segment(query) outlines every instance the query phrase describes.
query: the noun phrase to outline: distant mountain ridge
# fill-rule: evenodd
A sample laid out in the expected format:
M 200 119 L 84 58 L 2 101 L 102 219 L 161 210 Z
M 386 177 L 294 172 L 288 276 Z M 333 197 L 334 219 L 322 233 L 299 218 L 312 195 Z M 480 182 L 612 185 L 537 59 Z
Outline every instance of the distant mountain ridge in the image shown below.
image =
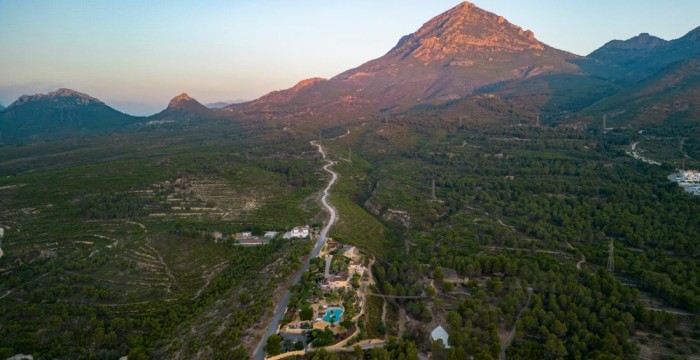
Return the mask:
M 234 100 L 226 101 L 222 101 L 204 104 L 207 108 L 212 109 L 220 109 L 233 104 L 238 104 L 242 103 L 247 102 L 250 100 L 240 99 L 236 99 Z
M 122 113 L 110 107 L 98 99 L 73 90 L 63 88 L 46 94 L 23 95 L 0 113 L 0 144 L 16 144 L 97 134 L 129 129 L 143 126 L 194 120 L 205 120 L 220 117 L 220 113 L 206 107 L 186 93 L 174 97 L 163 111 L 147 117 L 137 117 Z
M 627 40 L 613 40 L 584 57 L 553 48 L 539 41 L 532 32 L 512 24 L 502 17 L 483 10 L 468 2 L 464 2 L 428 21 L 414 33 L 404 36 L 383 56 L 341 73 L 329 79 L 313 78 L 302 80 L 289 89 L 273 91 L 255 100 L 226 106 L 221 109 L 211 109 L 184 93 L 174 97 L 163 111 L 145 118 L 131 116 L 113 109 L 94 97 L 68 89 L 60 89 L 47 94 L 25 95 L 0 112 L 0 144 L 47 140 L 134 128 L 143 124 L 152 125 L 213 119 L 240 120 L 289 120 L 329 122 L 419 112 L 425 116 L 463 117 L 474 114 L 474 118 L 535 122 L 539 113 L 553 122 L 589 121 L 606 114 L 617 121 L 636 124 L 688 117 L 700 118 L 698 100 L 697 59 L 700 55 L 700 27 L 675 40 L 667 41 L 645 33 Z
M 612 40 L 590 54 L 588 58 L 596 61 L 605 66 L 605 72 L 592 70 L 593 73 L 602 75 L 625 84 L 632 84 L 653 75 L 664 68 L 679 61 L 700 55 L 700 26 L 677 39 L 667 41 L 651 35 L 644 33 L 627 40 Z

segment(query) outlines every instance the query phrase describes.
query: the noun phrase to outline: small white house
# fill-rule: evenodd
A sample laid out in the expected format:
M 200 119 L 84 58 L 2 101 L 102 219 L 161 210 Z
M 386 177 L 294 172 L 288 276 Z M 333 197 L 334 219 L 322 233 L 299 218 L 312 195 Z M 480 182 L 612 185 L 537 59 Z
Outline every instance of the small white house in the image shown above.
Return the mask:
M 268 239 L 272 239 L 276 237 L 278 233 L 279 232 L 273 231 L 268 231 L 264 233 L 264 238 Z
M 236 233 L 234 236 L 235 239 L 247 239 L 253 237 L 252 232 L 248 231 L 246 232 L 244 232 Z
M 294 227 L 291 232 L 293 237 L 305 238 L 309 236 L 309 225 L 305 226 Z
M 308 237 L 310 233 L 310 229 L 308 225 L 304 226 L 301 226 L 295 227 L 290 231 L 285 233 L 283 237 L 284 239 L 297 238 L 306 238 Z
M 443 343 L 446 349 L 451 347 L 448 344 L 448 340 L 449 336 L 445 329 L 441 326 L 437 326 L 431 333 L 431 338 L 433 342 L 440 340 L 442 340 Z

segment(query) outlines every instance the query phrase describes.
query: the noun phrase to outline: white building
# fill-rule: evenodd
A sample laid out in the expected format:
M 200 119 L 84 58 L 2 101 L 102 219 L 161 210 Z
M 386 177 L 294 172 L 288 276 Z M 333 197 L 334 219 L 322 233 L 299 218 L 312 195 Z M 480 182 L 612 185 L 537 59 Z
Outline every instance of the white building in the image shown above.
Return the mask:
M 431 337 L 432 341 L 436 342 L 434 341 L 442 340 L 443 344 L 446 348 L 451 348 L 448 344 L 448 340 L 449 336 L 445 329 L 441 326 L 437 326 L 431 333 Z
M 278 233 L 279 232 L 273 231 L 268 231 L 264 233 L 264 238 L 268 239 L 272 239 L 276 237 Z
M 290 231 L 285 233 L 283 236 L 284 239 L 297 238 L 306 238 L 308 237 L 310 233 L 310 229 L 308 225 L 304 226 L 301 226 L 295 227 Z
M 681 183 L 696 183 L 700 182 L 700 172 L 699 172 L 695 170 L 690 170 L 686 171 L 679 171 L 677 177 L 677 181 Z
M 252 232 L 248 231 L 247 232 L 243 232 L 237 233 L 234 235 L 234 239 L 238 239 L 236 240 L 243 239 L 247 239 L 252 237 L 253 236 Z

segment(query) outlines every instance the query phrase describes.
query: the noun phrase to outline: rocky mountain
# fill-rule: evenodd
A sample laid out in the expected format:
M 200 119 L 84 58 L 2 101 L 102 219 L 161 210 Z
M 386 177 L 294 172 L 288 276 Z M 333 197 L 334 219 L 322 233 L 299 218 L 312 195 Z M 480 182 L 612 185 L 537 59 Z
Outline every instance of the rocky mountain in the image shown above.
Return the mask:
M 0 111 L 4 110 L 6 108 L 2 105 L 0 105 Z
M 142 119 L 119 112 L 99 100 L 82 93 L 67 89 L 60 89 L 46 94 L 26 95 L 22 96 L 0 113 L 0 144 L 6 144 L 23 143 L 36 141 L 49 140 L 108 132 L 128 128 Z
M 486 85 L 516 79 L 526 79 L 544 75 L 562 73 L 575 74 L 580 72 L 578 66 L 570 62 L 578 56 L 551 47 L 537 40 L 533 33 L 510 23 L 504 18 L 483 10 L 468 2 L 464 2 L 427 22 L 417 31 L 400 39 L 397 45 L 383 56 L 327 80 L 316 78 L 303 81 L 290 89 L 273 92 L 257 100 L 243 104 L 227 106 L 227 110 L 259 118 L 308 117 L 324 118 L 361 116 L 377 113 L 393 113 L 427 105 L 440 104 L 470 95 L 477 89 Z
M 588 55 L 586 62 L 583 66 L 592 73 L 603 76 L 624 84 L 632 84 L 651 76 L 673 63 L 700 55 L 700 26 L 680 38 L 669 41 L 644 33 L 627 40 L 613 40 Z
M 209 116 L 213 114 L 213 111 L 185 93 L 183 93 L 170 100 L 170 101 L 166 109 L 157 114 L 151 116 L 147 119 L 152 120 L 167 120 L 171 121 L 188 120 Z

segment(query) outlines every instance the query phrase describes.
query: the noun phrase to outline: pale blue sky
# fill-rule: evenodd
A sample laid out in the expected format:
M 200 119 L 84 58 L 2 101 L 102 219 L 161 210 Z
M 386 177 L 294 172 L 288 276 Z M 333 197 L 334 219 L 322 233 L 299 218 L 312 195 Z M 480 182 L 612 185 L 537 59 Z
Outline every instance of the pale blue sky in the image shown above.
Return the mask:
M 125 112 L 141 115 L 152 114 L 164 108 L 169 99 L 184 91 L 204 103 L 235 99 L 254 99 L 270 91 L 290 87 L 300 80 L 314 76 L 329 77 L 386 53 L 404 35 L 416 31 L 424 22 L 459 3 L 453 0 L 353 0 L 230 0 L 226 1 L 88 0 L 0 0 L 0 104 L 7 106 L 22 94 L 33 94 L 65 87 L 90 94 Z M 626 39 L 645 31 L 666 39 L 677 38 L 700 25 L 700 0 L 594 0 L 582 1 L 560 0 L 473 0 L 477 6 L 505 17 L 515 24 L 534 31 L 539 40 L 557 48 L 584 55 L 613 39 Z

